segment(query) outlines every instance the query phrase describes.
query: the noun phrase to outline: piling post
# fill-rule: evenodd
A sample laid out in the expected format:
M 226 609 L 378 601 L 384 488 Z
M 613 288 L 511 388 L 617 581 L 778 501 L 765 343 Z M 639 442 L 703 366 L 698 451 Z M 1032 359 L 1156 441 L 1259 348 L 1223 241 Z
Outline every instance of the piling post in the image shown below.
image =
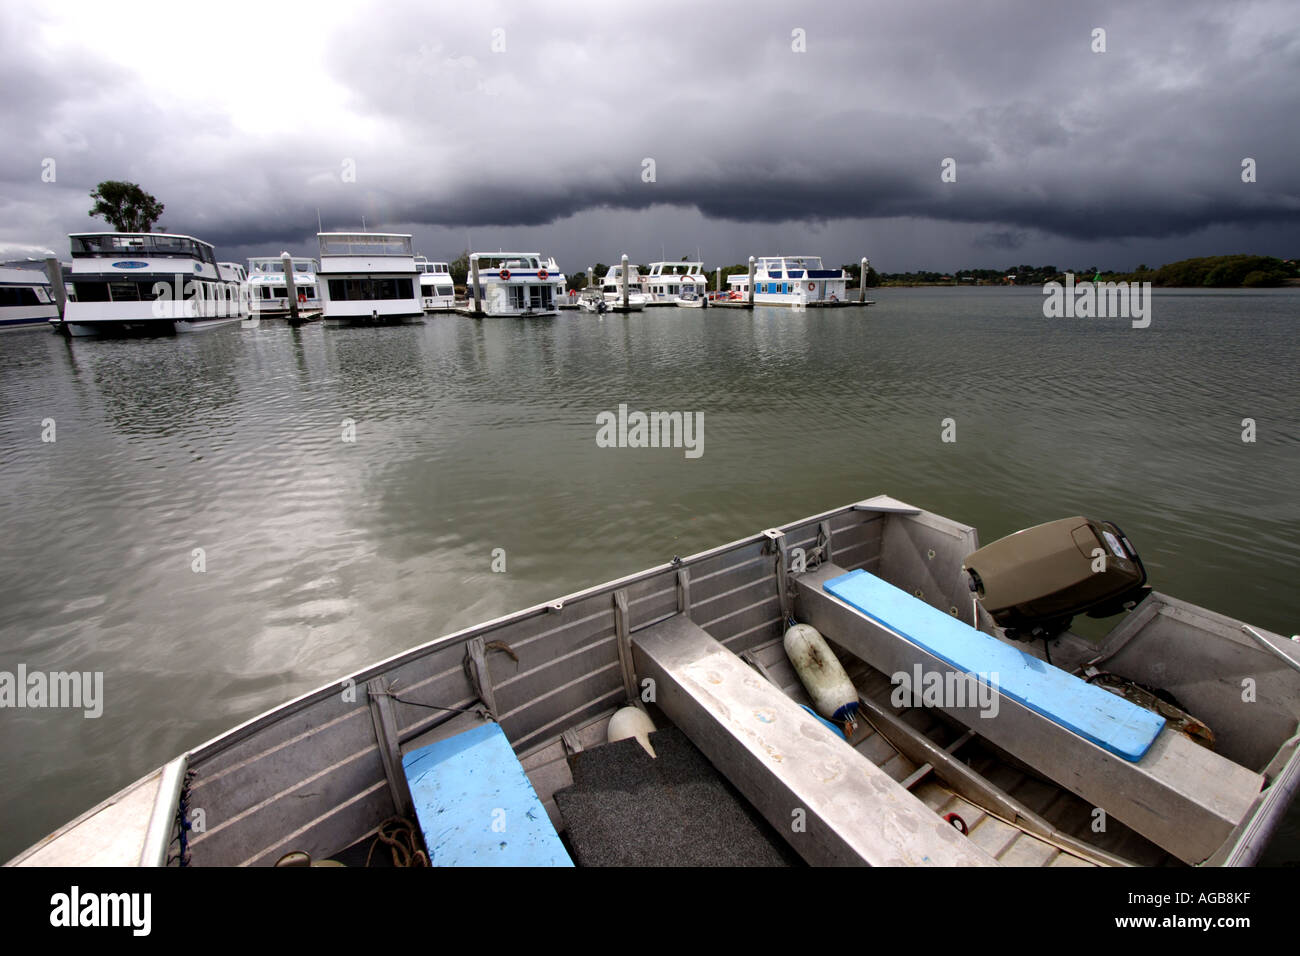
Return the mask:
M 751 255 L 748 260 L 748 301 L 747 299 L 748 308 L 753 309 L 754 305 L 755 285 L 755 257 Z
M 477 315 L 480 311 L 480 299 L 479 270 L 478 259 L 476 257 L 470 259 L 471 273 L 470 277 L 473 297 L 473 313 Z
M 56 303 L 60 320 L 64 320 L 66 304 L 66 293 L 61 264 L 57 257 L 52 256 L 46 258 L 45 263 L 47 276 L 51 287 L 51 292 Z
M 288 251 L 283 251 L 280 257 L 286 280 L 286 293 L 288 300 L 290 315 L 290 322 L 295 324 L 300 321 L 300 317 L 297 300 L 296 286 L 293 274 L 292 257 Z
M 869 264 L 869 258 L 863 257 L 860 263 L 860 303 L 865 304 L 866 298 L 866 281 Z
M 627 311 L 629 307 L 629 260 L 627 254 L 623 254 L 621 258 L 622 286 L 622 303 L 623 311 Z

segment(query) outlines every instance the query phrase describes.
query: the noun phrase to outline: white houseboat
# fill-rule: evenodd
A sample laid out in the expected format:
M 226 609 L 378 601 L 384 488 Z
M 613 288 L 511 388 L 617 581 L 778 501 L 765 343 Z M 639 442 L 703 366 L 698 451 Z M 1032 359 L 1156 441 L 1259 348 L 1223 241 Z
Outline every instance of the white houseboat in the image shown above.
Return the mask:
M 792 306 L 822 302 L 845 302 L 848 276 L 842 269 L 825 269 L 819 256 L 777 256 L 759 258 L 755 264 L 753 300 L 757 304 Z M 727 280 L 731 291 L 746 299 L 749 295 L 749 281 L 747 273 L 729 275 Z
M 344 324 L 365 322 L 398 322 L 422 318 L 419 284 L 410 234 L 354 233 L 318 233 L 320 249 L 318 278 L 322 295 L 322 316 L 327 324 Z
M 278 256 L 252 258 L 248 260 L 249 280 L 253 307 L 262 317 L 274 317 L 286 315 L 290 312 L 287 288 L 282 259 Z M 291 257 L 291 263 L 296 298 L 300 309 L 318 311 L 321 307 L 316 260 L 309 257 Z
M 214 246 L 188 235 L 152 233 L 87 233 L 70 235 L 72 263 L 70 280 L 75 298 L 67 303 L 62 327 L 73 336 L 129 332 L 163 333 L 197 331 L 239 321 L 249 316 L 248 285 L 240 280 L 239 272 L 216 260 Z
M 450 272 L 450 265 L 446 262 L 431 262 L 422 256 L 415 256 L 415 263 L 420 285 L 420 296 L 422 307 L 425 311 L 450 311 L 453 307 L 455 298 L 453 281 Z
M 512 316 L 516 315 L 541 316 L 558 314 L 555 279 L 550 270 L 553 259 L 544 262 L 539 253 L 494 252 L 471 254 L 467 297 L 472 308 L 474 297 L 474 277 L 477 264 L 480 311 L 490 316 Z
M 708 279 L 703 270 L 703 262 L 688 261 L 670 262 L 650 262 L 647 274 L 641 280 L 648 305 L 674 306 L 679 297 L 693 295 L 701 298 L 707 291 Z
M 58 320 L 58 306 L 50 290 L 50 285 L 44 272 L 33 268 L 20 268 L 0 267 L 0 331 L 39 327 L 48 327 L 50 322 Z

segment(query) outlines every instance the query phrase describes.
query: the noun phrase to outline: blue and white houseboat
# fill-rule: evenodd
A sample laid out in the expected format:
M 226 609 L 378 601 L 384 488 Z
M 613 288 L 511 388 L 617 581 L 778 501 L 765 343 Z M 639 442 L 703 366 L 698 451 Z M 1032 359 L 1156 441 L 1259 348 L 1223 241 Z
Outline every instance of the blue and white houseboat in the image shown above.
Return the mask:
M 819 256 L 775 256 L 759 258 L 755 263 L 753 300 L 756 304 L 790 306 L 845 301 L 848 276 L 842 269 L 825 269 Z M 749 278 L 745 272 L 728 276 L 729 291 L 746 300 L 749 296 Z
M 474 300 L 474 275 L 477 266 L 479 301 L 479 310 L 488 316 L 545 316 L 558 314 L 558 303 L 556 297 L 556 276 L 552 275 L 550 267 L 554 259 L 543 260 L 539 253 L 497 252 L 471 254 L 467 297 L 472 308 Z

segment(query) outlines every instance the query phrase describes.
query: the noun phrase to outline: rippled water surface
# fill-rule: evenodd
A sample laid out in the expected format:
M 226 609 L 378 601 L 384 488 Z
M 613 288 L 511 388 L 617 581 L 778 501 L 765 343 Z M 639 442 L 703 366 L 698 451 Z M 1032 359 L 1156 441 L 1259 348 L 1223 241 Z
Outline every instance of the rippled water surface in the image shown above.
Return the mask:
M 366 664 L 451 630 L 882 491 L 978 527 L 983 541 L 1076 512 L 1117 521 L 1141 551 L 1156 588 L 1285 634 L 1300 632 L 1297 385 L 1300 291 L 1156 294 L 1151 328 L 1136 331 L 1124 320 L 1044 319 L 1037 290 L 877 290 L 871 310 L 660 310 L 600 318 L 573 312 L 542 321 L 435 317 L 418 326 L 366 329 L 230 327 L 178 338 L 68 341 L 39 331 L 0 336 L 0 669 L 104 671 L 106 708 L 99 720 L 68 711 L 4 711 L 0 758 L 1 860 L 148 770 L 248 717 Z M 704 412 L 704 456 L 689 460 L 680 449 L 601 449 L 595 442 L 597 414 L 625 403 L 638 410 Z M 1242 418 L 1256 420 L 1258 441 L 1242 442 Z M 941 442 L 942 419 L 955 419 L 956 443 Z M 507 573 L 490 571 L 495 548 L 506 550 Z M 42 420 L 53 418 L 57 441 L 41 442 Z M 343 442 L 343 419 L 355 421 L 355 442 Z M 206 571 L 192 571 L 194 549 L 203 548 Z

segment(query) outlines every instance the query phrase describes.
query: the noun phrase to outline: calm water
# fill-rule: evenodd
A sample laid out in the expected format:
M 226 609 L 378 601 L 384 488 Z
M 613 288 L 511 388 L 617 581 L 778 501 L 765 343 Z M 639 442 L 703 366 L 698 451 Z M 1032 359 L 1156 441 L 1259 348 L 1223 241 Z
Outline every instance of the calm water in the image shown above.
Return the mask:
M 1155 587 L 1287 635 L 1300 631 L 1297 388 L 1300 291 L 1157 294 L 1151 328 L 1135 331 L 1126 320 L 1043 319 L 1037 290 L 880 290 L 870 311 L 664 310 L 602 319 L 570 311 L 551 321 L 436 317 L 419 326 L 371 329 L 228 328 L 171 339 L 72 342 L 38 331 L 0 337 L 0 669 L 104 671 L 105 715 L 93 721 L 73 711 L 4 711 L 0 764 L 0 861 L 170 757 L 265 709 L 419 641 L 604 580 L 882 492 L 977 526 L 984 542 L 1026 526 L 1078 512 L 1118 521 L 1141 551 Z M 597 448 L 596 415 L 624 403 L 641 410 L 704 412 L 704 456 L 688 460 L 682 450 Z M 956 419 L 956 443 L 940 442 L 942 418 Z M 1257 421 L 1258 441 L 1243 444 L 1241 419 Z M 491 573 L 494 548 L 506 550 L 507 573 Z M 57 442 L 40 441 L 45 418 L 55 419 Z M 191 571 L 193 548 L 205 549 L 206 572 Z M 342 419 L 355 420 L 356 442 L 342 442 Z

